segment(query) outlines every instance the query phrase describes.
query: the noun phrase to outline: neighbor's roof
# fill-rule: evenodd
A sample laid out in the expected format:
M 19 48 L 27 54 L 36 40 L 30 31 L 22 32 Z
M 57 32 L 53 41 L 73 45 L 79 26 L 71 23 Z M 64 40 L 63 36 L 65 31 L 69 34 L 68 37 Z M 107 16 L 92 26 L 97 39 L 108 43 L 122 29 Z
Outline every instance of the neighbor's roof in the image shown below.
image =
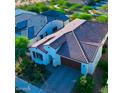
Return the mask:
M 76 3 L 83 4 L 85 0 L 67 0 L 72 3 Z
M 48 22 L 55 20 L 51 17 L 49 17 L 42 15 L 41 15 L 34 13 L 31 12 L 31 13 L 27 11 L 22 12 L 24 11 L 23 10 L 17 9 L 15 10 L 18 11 L 23 11 L 19 13 L 18 14 L 15 19 L 15 23 L 17 24 L 19 22 L 27 20 L 28 24 L 28 27 L 26 29 L 29 27 L 34 26 L 35 33 L 33 34 L 37 35 L 47 23 L 50 23 Z M 24 29 L 25 30 L 20 30 L 22 31 L 26 30 Z
M 65 21 L 69 19 L 66 15 L 60 12 L 52 10 L 49 10 L 42 13 L 42 15 L 43 15 L 55 18 L 56 19 Z
M 24 13 L 33 14 L 33 15 L 37 13 L 33 12 L 27 11 L 20 9 L 16 9 L 15 12 L 15 16 L 17 16 Z
M 41 44 L 46 45 L 48 45 L 56 49 L 57 48 L 60 46 L 61 46 L 57 52 L 60 55 L 76 60 L 80 62 L 87 62 L 85 63 L 93 62 L 94 59 L 97 53 L 99 48 L 102 44 L 102 42 L 104 38 L 107 34 L 107 27 L 108 29 L 107 23 L 102 23 L 87 21 L 76 19 L 68 24 L 61 30 L 54 34 L 53 34 L 38 42 L 33 45 L 35 47 Z

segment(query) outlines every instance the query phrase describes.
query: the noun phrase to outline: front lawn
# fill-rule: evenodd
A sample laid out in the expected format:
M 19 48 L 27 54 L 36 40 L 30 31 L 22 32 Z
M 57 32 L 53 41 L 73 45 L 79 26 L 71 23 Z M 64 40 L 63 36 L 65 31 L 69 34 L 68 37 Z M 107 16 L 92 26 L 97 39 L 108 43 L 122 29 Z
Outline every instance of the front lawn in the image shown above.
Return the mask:
M 16 75 L 20 78 L 38 87 L 42 87 L 41 86 L 48 77 L 49 77 L 50 73 L 50 72 L 46 70 L 44 65 L 40 65 L 33 63 L 35 62 L 29 61 L 31 60 L 27 58 L 23 58 L 23 60 L 21 64 L 17 62 L 16 63 Z

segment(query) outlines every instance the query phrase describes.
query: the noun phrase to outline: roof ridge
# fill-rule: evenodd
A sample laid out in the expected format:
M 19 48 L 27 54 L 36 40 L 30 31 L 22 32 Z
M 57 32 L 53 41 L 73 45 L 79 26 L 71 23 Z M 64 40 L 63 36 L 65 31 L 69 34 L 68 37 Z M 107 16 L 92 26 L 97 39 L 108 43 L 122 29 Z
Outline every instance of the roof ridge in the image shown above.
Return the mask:
M 94 46 L 101 46 L 103 44 L 99 43 L 89 42 L 81 41 L 82 43 Z
M 76 41 L 81 51 L 84 56 L 84 57 L 88 64 L 89 61 L 84 52 L 83 49 L 82 49 L 80 44 L 74 32 L 74 31 L 71 32 L 73 33 L 75 40 L 76 38 Z

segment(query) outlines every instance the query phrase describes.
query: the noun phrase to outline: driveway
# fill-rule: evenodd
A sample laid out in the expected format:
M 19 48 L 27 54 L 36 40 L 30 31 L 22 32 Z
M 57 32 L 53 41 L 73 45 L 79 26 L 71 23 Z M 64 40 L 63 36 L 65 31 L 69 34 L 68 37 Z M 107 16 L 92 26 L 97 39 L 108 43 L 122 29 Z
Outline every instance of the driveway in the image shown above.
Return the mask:
M 55 68 L 51 66 L 46 67 L 48 68 L 48 71 L 49 69 L 52 73 L 52 74 L 48 79 L 42 86 L 41 88 L 46 92 L 49 93 L 71 93 L 74 86 L 77 80 L 80 76 L 81 75 L 80 72 L 69 67 L 63 66 L 62 65 L 60 66 Z

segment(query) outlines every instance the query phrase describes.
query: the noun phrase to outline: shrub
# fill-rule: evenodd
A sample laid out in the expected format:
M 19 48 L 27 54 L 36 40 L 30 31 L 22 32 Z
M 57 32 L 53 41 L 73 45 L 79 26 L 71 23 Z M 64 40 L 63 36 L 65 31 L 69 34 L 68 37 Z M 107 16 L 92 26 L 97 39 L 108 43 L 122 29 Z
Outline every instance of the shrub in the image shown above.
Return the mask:
M 22 37 L 17 37 L 15 41 L 15 56 L 16 60 L 20 60 L 18 59 L 21 58 L 25 56 L 26 54 L 27 49 L 29 41 L 28 38 L 21 36 Z
M 96 18 L 98 22 L 103 22 L 104 23 L 108 21 L 108 16 L 106 15 L 102 15 Z
M 50 0 L 50 4 L 53 5 L 57 4 L 56 3 L 56 0 Z
M 80 4 L 74 4 L 69 7 L 69 11 L 71 11 L 75 10 L 81 6 Z
M 39 13 L 42 12 L 46 11 L 50 8 L 44 4 L 46 3 L 34 3 L 36 4 L 22 6 L 20 7 L 19 8 L 30 11 Z
M 106 52 L 106 48 L 103 47 L 102 52 L 102 54 L 105 54 Z
M 108 78 L 108 62 L 106 61 L 100 61 L 98 65 L 103 71 L 103 78 L 102 85 L 105 86 L 107 82 Z
M 89 12 L 87 11 L 92 9 L 92 7 L 90 6 L 84 6 L 80 9 L 84 12 Z
M 108 85 L 104 86 L 101 90 L 101 93 L 108 93 Z
M 80 14 L 78 17 L 78 18 L 87 20 L 91 20 L 93 16 L 92 15 L 87 13 L 82 13 L 84 14 Z
M 106 61 L 100 61 L 98 65 L 104 72 L 108 72 L 108 62 Z
M 108 10 L 108 5 L 107 4 L 102 6 L 98 9 L 103 10 Z
M 86 75 L 88 76 L 81 76 L 77 83 L 76 92 L 77 93 L 92 93 L 93 88 L 94 84 L 94 80 L 93 80 L 92 76 Z
M 94 0 L 94 2 L 100 2 L 102 0 Z
M 73 19 L 79 18 L 79 14 L 77 13 L 75 13 L 71 15 L 70 20 L 75 20 Z
M 103 75 L 102 87 L 103 85 L 104 87 L 107 83 L 108 77 L 108 72 L 104 72 Z

